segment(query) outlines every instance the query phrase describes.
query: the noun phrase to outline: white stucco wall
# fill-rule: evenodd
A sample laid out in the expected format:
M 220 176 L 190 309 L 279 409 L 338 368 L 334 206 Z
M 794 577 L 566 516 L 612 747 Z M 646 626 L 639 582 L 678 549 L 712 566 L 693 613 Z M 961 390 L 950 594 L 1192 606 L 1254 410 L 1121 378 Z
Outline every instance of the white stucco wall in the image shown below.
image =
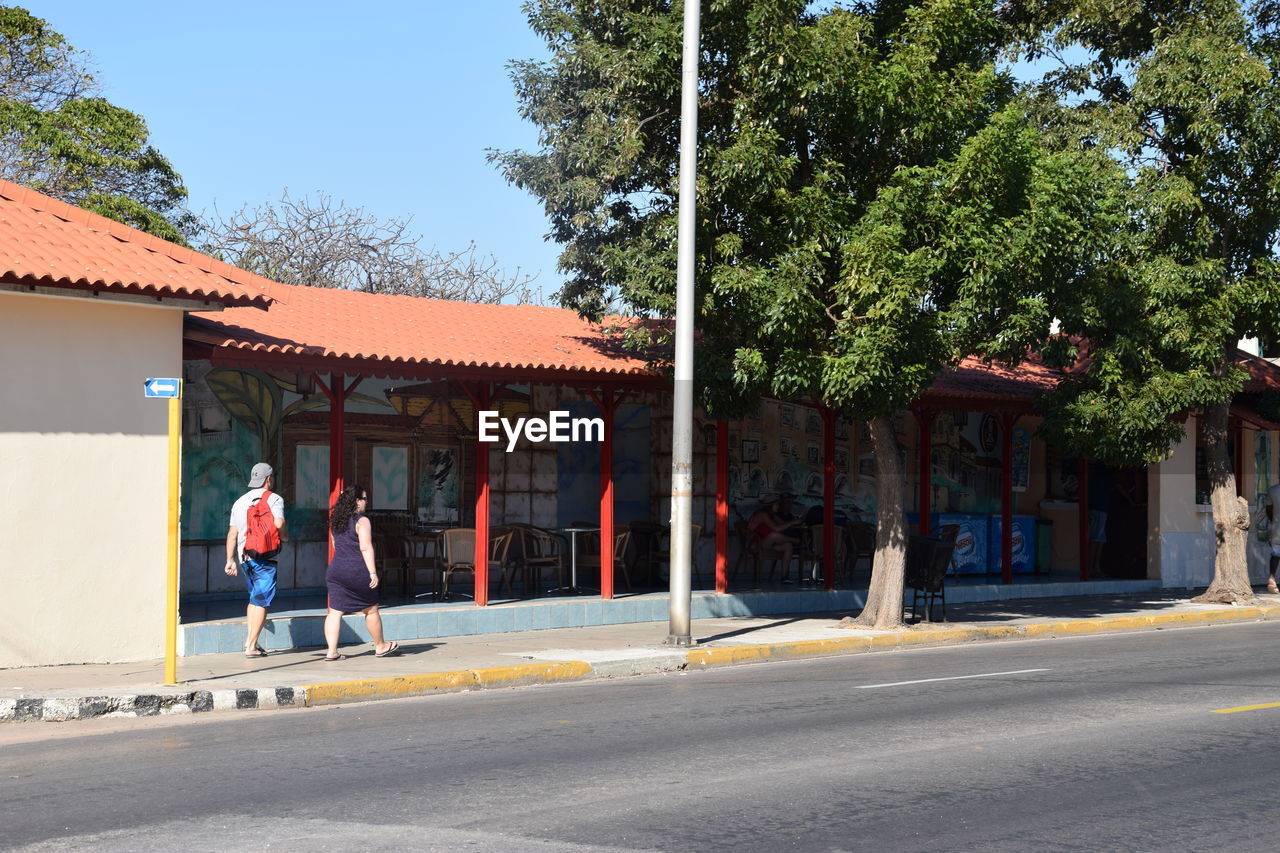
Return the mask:
M 1215 546 L 1211 511 L 1208 504 L 1197 505 L 1195 501 L 1195 418 L 1188 418 L 1186 426 L 1187 435 L 1168 460 L 1149 468 L 1149 517 L 1148 577 L 1161 579 L 1164 588 L 1206 588 L 1212 581 L 1214 572 Z M 1244 493 L 1252 511 L 1257 509 L 1255 490 L 1258 479 L 1255 451 L 1259 433 L 1246 428 L 1243 432 L 1242 452 Z M 1269 545 L 1259 541 L 1251 530 L 1247 543 L 1247 558 L 1250 578 L 1255 585 L 1266 582 Z M 1276 482 L 1277 449 L 1273 443 L 1269 461 L 1270 482 Z M 1278 434 L 1271 432 L 1270 437 L 1274 443 Z
M 173 308 L 123 304 L 100 299 L 46 297 L 0 292 L 0 551 L 0 590 L 5 606 L 0 625 L 0 667 L 61 663 L 122 661 L 162 657 L 164 649 L 164 609 L 167 526 L 167 402 L 142 396 L 146 377 L 181 376 L 182 312 Z

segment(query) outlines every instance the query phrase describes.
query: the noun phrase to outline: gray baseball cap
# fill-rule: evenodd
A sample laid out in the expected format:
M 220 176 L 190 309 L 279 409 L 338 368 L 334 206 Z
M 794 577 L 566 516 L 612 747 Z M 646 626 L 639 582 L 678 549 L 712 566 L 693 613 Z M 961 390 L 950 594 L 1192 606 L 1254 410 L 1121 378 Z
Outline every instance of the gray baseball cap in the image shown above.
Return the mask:
M 272 476 L 274 472 L 272 466 L 265 462 L 261 462 L 254 465 L 251 472 L 251 477 L 248 484 L 249 488 L 258 488 L 264 485 L 267 478 Z

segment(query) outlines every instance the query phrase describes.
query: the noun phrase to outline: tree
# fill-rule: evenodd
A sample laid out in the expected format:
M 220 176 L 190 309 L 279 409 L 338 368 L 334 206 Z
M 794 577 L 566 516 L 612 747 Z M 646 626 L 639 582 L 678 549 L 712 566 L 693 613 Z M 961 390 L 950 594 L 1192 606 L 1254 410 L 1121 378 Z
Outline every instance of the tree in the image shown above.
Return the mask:
M 84 65 L 83 57 L 44 21 L 17 7 L 0 5 L 0 177 L 180 244 L 195 221 L 183 207 L 188 193 L 170 162 L 148 143 L 149 134 L 143 118 L 98 96 L 99 83 Z
M 819 8 L 801 0 L 718 0 L 705 9 L 701 55 L 697 248 L 699 376 L 704 406 L 723 417 L 759 392 L 808 397 L 870 422 L 877 464 L 877 550 L 871 587 L 859 623 L 881 627 L 900 623 L 906 535 L 902 459 L 892 420 L 927 389 L 938 370 L 972 353 L 1018 360 L 1049 332 L 1051 293 L 1072 286 L 1091 263 L 1090 233 L 1113 226 L 1106 204 L 1114 165 L 1080 145 L 1047 148 L 1009 76 L 994 66 L 1003 35 L 990 3 L 979 0 L 885 0 Z M 541 128 L 541 151 L 494 154 L 508 178 L 542 199 L 569 275 L 561 301 L 593 317 L 616 292 L 636 313 L 671 314 L 674 299 L 681 7 L 664 2 L 543 0 L 525 5 L 533 28 L 548 42 L 550 62 L 512 65 L 523 114 Z
M 349 207 L 320 192 L 314 199 L 291 199 L 286 189 L 280 200 L 252 208 L 247 206 L 225 218 L 215 214 L 201 224 L 202 250 L 241 268 L 283 283 L 488 303 L 513 302 L 527 305 L 537 297 L 531 286 L 535 277 L 501 271 L 494 256 L 479 256 L 474 244 L 459 252 L 447 253 L 421 247 L 421 237 L 411 234 L 408 220 L 395 219 L 380 221 L 360 207 Z
M 1030 57 L 1058 59 L 1041 86 L 1055 124 L 1089 136 L 1125 169 L 1126 221 L 1115 232 L 1107 262 L 1097 266 L 1098 280 L 1061 305 L 1064 330 L 1088 340 L 1087 371 L 1071 376 L 1049 401 L 1049 433 L 1070 449 L 1120 465 L 1144 464 L 1162 458 L 1185 431 L 1177 417 L 1200 411 L 1217 543 L 1213 583 L 1198 601 L 1239 603 L 1253 600 L 1245 559 L 1243 526 L 1227 444 L 1229 408 L 1245 377 L 1235 358 L 1238 339 L 1256 335 L 1275 342 L 1280 326 L 1280 279 L 1276 253 L 1280 207 L 1280 4 L 1267 0 L 1246 7 L 1236 0 L 1126 0 L 1104 6 L 1069 2 L 1027 5 L 1017 13 L 1031 39 Z M 1072 358 L 1070 343 L 1063 340 L 1058 355 Z

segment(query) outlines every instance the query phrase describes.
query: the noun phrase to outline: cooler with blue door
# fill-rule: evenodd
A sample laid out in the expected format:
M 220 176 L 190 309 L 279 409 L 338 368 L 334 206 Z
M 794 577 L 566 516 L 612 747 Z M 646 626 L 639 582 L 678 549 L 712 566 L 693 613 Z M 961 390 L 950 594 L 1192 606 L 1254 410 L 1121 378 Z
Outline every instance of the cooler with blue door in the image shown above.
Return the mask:
M 1029 515 L 1014 515 L 1012 533 L 1012 572 L 1017 573 L 1033 573 L 1036 569 L 1037 547 L 1036 549 L 1037 517 Z M 990 525 L 989 540 L 990 544 L 988 560 L 991 572 L 998 573 L 1002 571 L 1001 554 L 1002 516 L 996 515 L 990 517 Z
M 959 528 L 953 553 L 953 565 L 957 574 L 981 574 L 987 571 L 989 547 L 989 527 L 987 515 L 952 513 L 940 513 L 932 517 L 933 530 L 942 525 L 956 524 Z

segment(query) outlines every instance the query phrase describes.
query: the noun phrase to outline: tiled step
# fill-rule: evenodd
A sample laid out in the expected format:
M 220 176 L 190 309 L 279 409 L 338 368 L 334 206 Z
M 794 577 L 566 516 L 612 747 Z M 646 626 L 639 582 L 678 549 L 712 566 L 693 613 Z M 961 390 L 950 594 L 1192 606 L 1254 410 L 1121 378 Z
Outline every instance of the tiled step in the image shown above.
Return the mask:
M 668 619 L 668 596 L 664 592 L 605 600 L 597 598 L 553 598 L 495 604 L 490 606 L 422 604 L 381 608 L 384 630 L 388 639 L 418 639 L 642 622 L 660 622 Z M 719 595 L 699 591 L 692 596 L 692 619 L 722 617 L 853 611 L 864 606 L 866 590 L 799 589 L 785 592 L 756 592 Z M 947 604 L 1021 599 L 1140 592 L 1160 589 L 1159 580 L 1108 581 L 1002 585 L 988 584 L 947 586 Z M 269 617 L 260 644 L 270 650 L 323 646 L 324 610 L 278 611 Z M 181 625 L 179 651 L 183 656 L 238 651 L 244 646 L 244 619 L 240 618 Z M 345 616 L 341 643 L 369 642 L 362 615 Z

